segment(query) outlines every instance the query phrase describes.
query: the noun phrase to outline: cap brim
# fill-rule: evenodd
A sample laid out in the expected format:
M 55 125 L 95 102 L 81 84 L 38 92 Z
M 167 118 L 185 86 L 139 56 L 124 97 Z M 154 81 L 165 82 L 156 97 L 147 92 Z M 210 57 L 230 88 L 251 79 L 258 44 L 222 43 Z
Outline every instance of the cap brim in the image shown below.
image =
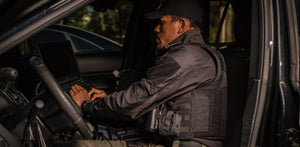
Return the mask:
M 148 19 L 158 19 L 164 16 L 165 15 L 164 12 L 160 11 L 152 11 L 154 12 L 145 13 L 144 16 Z

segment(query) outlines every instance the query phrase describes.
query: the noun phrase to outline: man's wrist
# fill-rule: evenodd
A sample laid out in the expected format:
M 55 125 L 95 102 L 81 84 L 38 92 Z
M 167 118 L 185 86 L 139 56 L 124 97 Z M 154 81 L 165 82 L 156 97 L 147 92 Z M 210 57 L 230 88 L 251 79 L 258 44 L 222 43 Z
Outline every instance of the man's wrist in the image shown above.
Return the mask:
M 84 109 L 88 103 L 93 102 L 90 100 L 86 100 L 88 101 L 83 101 L 81 105 L 81 109 Z

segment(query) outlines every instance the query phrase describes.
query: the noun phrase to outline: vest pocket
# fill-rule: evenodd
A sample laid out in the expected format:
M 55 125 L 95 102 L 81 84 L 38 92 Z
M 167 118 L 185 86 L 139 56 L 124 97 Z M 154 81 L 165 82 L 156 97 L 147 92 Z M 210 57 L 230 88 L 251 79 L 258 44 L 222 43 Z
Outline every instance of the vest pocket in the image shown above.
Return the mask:
M 182 118 L 179 114 L 177 114 L 173 111 L 168 111 L 165 109 L 159 119 L 159 131 L 160 135 L 171 136 L 179 136 L 181 128 L 181 124 Z
M 190 115 L 193 117 L 191 127 L 192 125 L 193 131 L 193 132 L 199 135 L 200 134 L 204 135 L 204 136 L 208 135 L 209 130 L 210 116 L 210 101 L 209 96 L 205 93 L 207 92 L 194 92 L 192 95 L 192 110 Z

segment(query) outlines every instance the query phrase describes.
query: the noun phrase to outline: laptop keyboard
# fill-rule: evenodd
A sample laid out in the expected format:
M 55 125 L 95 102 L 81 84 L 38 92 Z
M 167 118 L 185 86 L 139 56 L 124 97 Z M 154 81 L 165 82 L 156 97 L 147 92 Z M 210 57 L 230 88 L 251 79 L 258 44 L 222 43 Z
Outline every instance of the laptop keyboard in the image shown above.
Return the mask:
M 88 91 L 91 90 L 92 86 L 93 87 L 91 83 L 84 79 L 80 78 L 80 79 L 73 80 L 61 81 L 59 82 L 62 88 L 65 92 L 69 93 L 70 89 L 71 91 L 71 86 L 75 85 L 76 84 L 82 87 Z

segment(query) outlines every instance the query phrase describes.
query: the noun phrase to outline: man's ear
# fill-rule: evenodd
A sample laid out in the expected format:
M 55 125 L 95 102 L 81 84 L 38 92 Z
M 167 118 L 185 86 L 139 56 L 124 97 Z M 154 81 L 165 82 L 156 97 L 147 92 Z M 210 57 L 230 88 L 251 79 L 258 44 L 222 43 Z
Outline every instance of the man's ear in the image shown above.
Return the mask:
M 185 32 L 186 23 L 184 19 L 179 19 L 178 22 L 179 22 L 179 26 L 177 27 L 179 27 L 178 34 L 181 34 Z

